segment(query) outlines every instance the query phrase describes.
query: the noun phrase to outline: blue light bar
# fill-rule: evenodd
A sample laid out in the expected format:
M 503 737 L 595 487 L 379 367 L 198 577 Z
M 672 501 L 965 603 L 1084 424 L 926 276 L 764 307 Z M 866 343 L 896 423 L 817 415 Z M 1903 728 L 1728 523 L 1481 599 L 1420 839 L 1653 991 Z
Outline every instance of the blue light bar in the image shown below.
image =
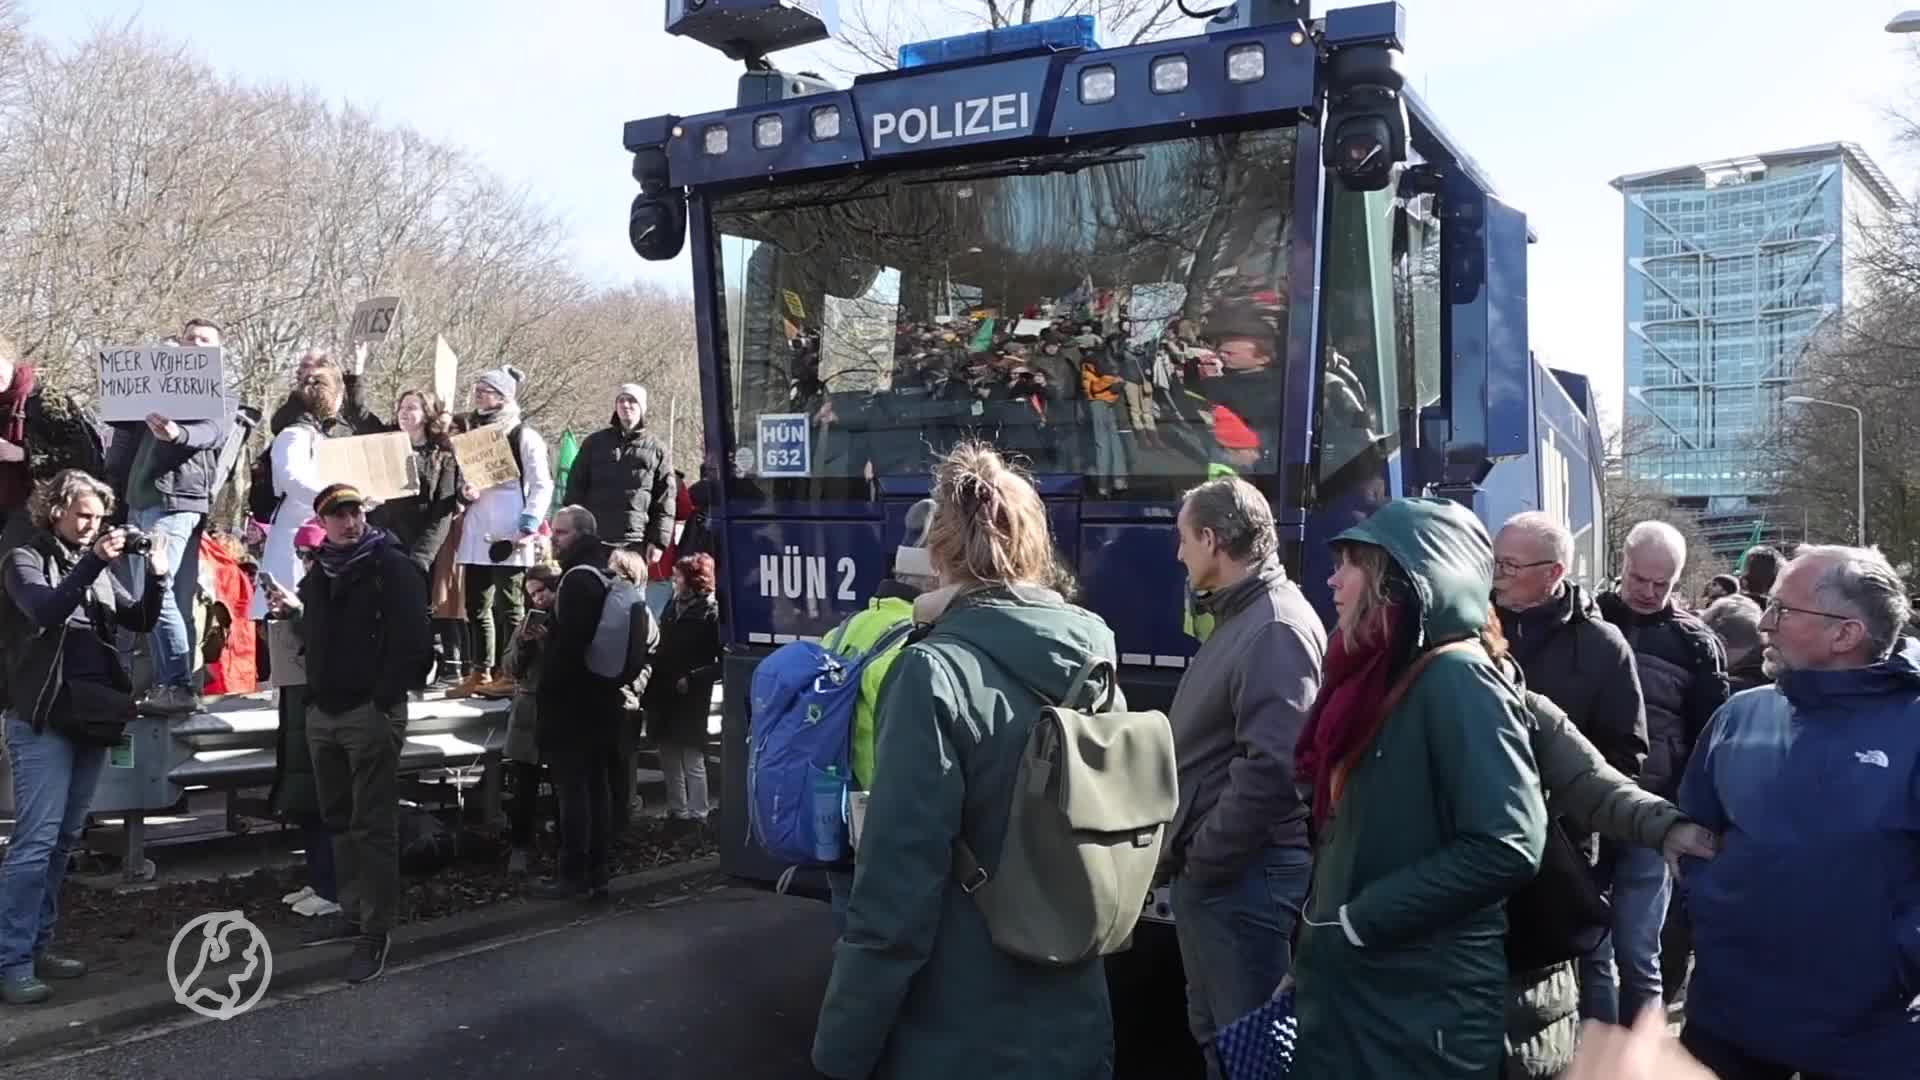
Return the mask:
M 1096 17 L 1089 14 L 1057 18 L 1003 28 L 902 45 L 898 52 L 900 70 L 923 67 L 1026 51 L 1043 47 L 1058 50 L 1079 49 L 1098 50 Z

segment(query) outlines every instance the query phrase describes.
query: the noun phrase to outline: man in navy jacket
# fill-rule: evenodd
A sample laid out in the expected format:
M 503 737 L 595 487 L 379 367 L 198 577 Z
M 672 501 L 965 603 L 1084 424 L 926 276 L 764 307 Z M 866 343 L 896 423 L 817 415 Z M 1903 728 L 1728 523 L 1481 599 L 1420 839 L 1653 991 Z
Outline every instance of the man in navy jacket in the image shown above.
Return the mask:
M 1720 853 L 1710 862 L 1684 865 L 1698 961 L 1688 1002 L 1687 1048 L 1723 1080 L 1842 1076 L 1867 1080 L 1913 1076 L 1920 1051 L 1920 786 L 1920 643 L 1902 636 L 1910 610 L 1901 579 L 1876 549 L 1803 546 L 1775 584 L 1762 624 L 1767 668 L 1777 683 L 1737 693 L 1716 715 L 1686 770 L 1678 802 L 1688 817 L 1722 835 Z

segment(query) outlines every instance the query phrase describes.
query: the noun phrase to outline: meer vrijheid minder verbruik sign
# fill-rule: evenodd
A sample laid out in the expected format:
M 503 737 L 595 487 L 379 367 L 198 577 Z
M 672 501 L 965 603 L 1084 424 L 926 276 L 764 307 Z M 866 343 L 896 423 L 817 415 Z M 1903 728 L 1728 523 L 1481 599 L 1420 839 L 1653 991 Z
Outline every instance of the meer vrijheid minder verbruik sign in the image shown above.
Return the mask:
M 99 416 L 105 423 L 139 421 L 154 413 L 175 421 L 219 419 L 228 415 L 223 349 L 216 347 L 172 346 L 115 346 L 102 349 L 98 355 L 100 382 L 98 405 Z

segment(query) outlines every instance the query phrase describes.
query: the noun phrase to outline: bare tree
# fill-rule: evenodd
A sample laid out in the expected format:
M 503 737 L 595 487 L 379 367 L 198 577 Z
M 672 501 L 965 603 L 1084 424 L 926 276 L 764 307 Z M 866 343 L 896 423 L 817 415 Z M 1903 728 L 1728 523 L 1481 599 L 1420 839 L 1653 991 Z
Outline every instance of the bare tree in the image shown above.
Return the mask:
M 398 294 L 404 306 L 398 327 L 374 352 L 365 379 L 373 409 L 388 418 L 399 392 L 432 386 L 435 338 L 444 336 L 461 358 L 461 378 L 510 362 L 527 373 L 522 407 L 547 433 L 603 423 L 616 384 L 657 382 L 656 396 L 683 424 L 672 424 L 677 454 L 698 456 L 700 411 L 690 296 L 664 290 L 599 287 L 573 271 L 561 221 L 523 191 L 508 186 L 461 149 L 379 123 L 361 109 L 332 107 L 309 90 L 244 85 L 222 77 L 191 50 L 127 24 L 104 28 L 64 51 L 23 33 L 16 0 L 0 0 L 0 328 L 29 351 L 48 383 L 89 397 L 97 386 L 92 356 L 101 346 L 157 340 L 195 316 L 224 326 L 231 393 L 268 413 L 285 397 L 292 360 L 307 346 L 341 346 L 354 305 L 368 296 Z

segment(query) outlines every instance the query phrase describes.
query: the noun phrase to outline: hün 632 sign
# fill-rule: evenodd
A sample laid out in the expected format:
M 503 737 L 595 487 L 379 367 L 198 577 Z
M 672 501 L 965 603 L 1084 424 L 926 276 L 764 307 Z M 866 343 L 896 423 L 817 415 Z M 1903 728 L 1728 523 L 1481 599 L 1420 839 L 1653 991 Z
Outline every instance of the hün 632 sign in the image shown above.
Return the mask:
M 1031 95 L 1027 91 L 963 99 L 940 104 L 875 113 L 872 117 L 871 148 L 875 151 L 927 143 L 936 143 L 1030 129 L 1032 124 Z M 894 148 L 887 145 L 889 138 L 895 143 Z

